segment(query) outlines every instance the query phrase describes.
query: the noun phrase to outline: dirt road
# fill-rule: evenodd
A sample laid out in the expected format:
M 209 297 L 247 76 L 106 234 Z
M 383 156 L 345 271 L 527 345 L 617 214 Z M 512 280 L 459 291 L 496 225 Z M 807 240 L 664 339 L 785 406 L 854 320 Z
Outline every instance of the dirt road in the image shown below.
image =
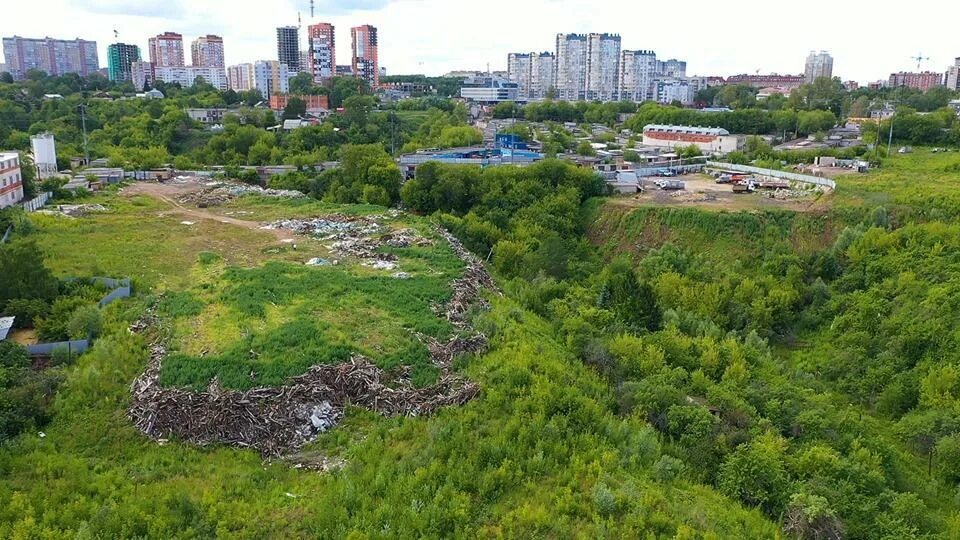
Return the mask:
M 202 186 L 195 184 L 166 184 L 143 182 L 138 182 L 124 188 L 122 194 L 127 197 L 139 195 L 146 195 L 157 199 L 169 204 L 172 208 L 164 214 L 175 214 L 197 219 L 213 220 L 218 222 L 237 226 L 252 230 L 261 230 L 262 224 L 258 222 L 243 220 L 217 214 L 205 209 L 184 206 L 178 202 L 178 197 L 201 190 Z M 294 240 L 295 236 L 292 231 L 281 229 L 270 229 L 263 232 L 270 232 L 280 241 Z

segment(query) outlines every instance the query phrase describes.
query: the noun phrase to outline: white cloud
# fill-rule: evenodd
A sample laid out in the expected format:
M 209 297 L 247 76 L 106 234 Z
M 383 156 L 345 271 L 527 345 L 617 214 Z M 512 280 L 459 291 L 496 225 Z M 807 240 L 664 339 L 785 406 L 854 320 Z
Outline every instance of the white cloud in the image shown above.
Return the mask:
M 886 78 L 890 72 L 917 68 L 910 58 L 920 51 L 931 59 L 922 67 L 940 72 L 960 54 L 947 4 L 921 0 L 893 15 L 882 9 L 865 10 L 859 3 L 830 0 L 808 0 L 802 4 L 776 5 L 734 0 L 724 3 L 690 0 L 681 4 L 627 1 L 551 0 L 487 0 L 476 4 L 445 0 L 315 0 L 315 20 L 333 23 L 337 28 L 338 62 L 347 63 L 350 54 L 349 27 L 369 23 L 380 29 L 380 62 L 391 73 L 441 73 L 453 69 L 505 69 L 507 52 L 553 50 L 557 32 L 619 32 L 624 49 L 653 49 L 660 57 L 687 59 L 689 73 L 704 75 L 762 72 L 799 73 L 809 49 L 827 49 L 834 55 L 836 76 L 863 81 Z M 6 8 L 0 33 L 29 36 L 82 37 L 98 41 L 104 64 L 106 45 L 113 40 L 112 29 L 117 28 L 123 41 L 145 46 L 148 37 L 167 30 L 181 32 L 187 41 L 206 33 L 223 35 L 228 64 L 276 57 L 275 27 L 297 23 L 298 10 L 304 27 L 310 23 L 309 0 L 252 3 L 234 0 L 165 0 L 148 4 L 116 0 L 48 0 L 44 2 L 16 2 Z

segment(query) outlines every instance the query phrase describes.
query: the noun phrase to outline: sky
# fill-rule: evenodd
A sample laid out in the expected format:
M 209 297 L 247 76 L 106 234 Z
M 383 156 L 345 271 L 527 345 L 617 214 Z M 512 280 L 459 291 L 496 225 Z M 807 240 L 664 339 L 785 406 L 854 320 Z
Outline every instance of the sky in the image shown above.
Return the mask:
M 304 29 L 301 34 L 304 49 L 307 24 L 327 21 L 335 25 L 338 64 L 350 64 L 350 27 L 369 23 L 379 29 L 379 61 L 389 74 L 421 73 L 435 76 L 453 70 L 506 70 L 508 52 L 553 51 L 556 33 L 607 32 L 621 34 L 623 49 L 653 49 L 658 57 L 687 60 L 688 75 L 729 75 L 741 73 L 802 73 L 806 55 L 813 49 L 830 51 L 834 58 L 834 76 L 864 82 L 887 78 L 892 71 L 917 70 L 917 55 L 930 58 L 922 62 L 921 69 L 942 72 L 960 55 L 960 44 L 955 27 L 960 5 L 932 0 L 915 0 L 893 12 L 879 3 L 867 8 L 856 2 L 837 0 L 807 0 L 798 3 L 688 0 L 682 3 L 627 0 L 484 0 L 476 3 L 451 0 L 315 0 L 315 17 L 310 17 L 310 0 L 156 0 L 152 1 L 90 0 L 13 1 L 4 6 L 0 36 L 86 38 L 97 41 L 102 65 L 106 65 L 106 49 L 117 29 L 120 41 L 139 45 L 144 57 L 148 37 L 168 30 L 183 34 L 189 64 L 189 42 L 200 35 L 217 34 L 224 38 L 227 65 L 276 58 L 275 27 L 296 24 L 299 11 Z

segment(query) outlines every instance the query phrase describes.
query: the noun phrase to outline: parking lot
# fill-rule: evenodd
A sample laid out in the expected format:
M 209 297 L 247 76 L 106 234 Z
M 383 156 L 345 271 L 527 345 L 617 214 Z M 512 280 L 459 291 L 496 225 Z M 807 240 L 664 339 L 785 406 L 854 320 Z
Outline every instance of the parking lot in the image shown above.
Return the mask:
M 791 196 L 779 198 L 774 196 L 774 191 L 762 190 L 744 194 L 734 193 L 732 184 L 718 184 L 712 176 L 704 174 L 692 174 L 683 176 L 660 178 L 648 178 L 643 181 L 643 193 L 623 195 L 614 198 L 612 204 L 630 206 L 656 205 L 661 206 L 688 206 L 716 210 L 783 209 L 797 211 L 809 211 L 824 205 L 829 198 L 829 194 L 823 194 L 813 191 L 800 197 L 791 191 Z M 655 180 L 677 180 L 684 183 L 684 190 L 664 190 L 654 184 Z

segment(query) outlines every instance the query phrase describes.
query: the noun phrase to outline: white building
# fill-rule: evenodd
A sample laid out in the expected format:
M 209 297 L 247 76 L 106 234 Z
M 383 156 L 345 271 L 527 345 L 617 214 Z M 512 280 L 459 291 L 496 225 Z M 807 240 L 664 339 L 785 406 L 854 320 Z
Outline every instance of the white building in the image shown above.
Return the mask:
M 833 72 L 833 58 L 828 52 L 824 51 L 817 52 L 812 50 L 807 58 L 805 66 L 805 82 L 810 83 L 821 77 L 832 78 Z
M 960 90 L 960 57 L 955 59 L 954 65 L 949 68 L 948 69 L 945 75 L 945 84 L 947 88 L 953 91 L 957 91 Z
M 558 34 L 556 38 L 556 81 L 555 88 L 558 99 L 570 101 L 583 100 L 586 84 L 586 73 L 588 42 L 587 36 L 583 34 Z
M 629 101 L 641 102 L 654 99 L 654 80 L 658 73 L 658 63 L 654 51 L 644 50 L 624 50 L 621 54 L 619 99 Z
M 229 88 L 238 92 L 251 90 L 254 86 L 254 67 L 252 63 L 244 63 L 227 67 L 227 76 Z
M 704 153 L 727 153 L 739 150 L 743 147 L 744 141 L 743 137 L 732 135 L 726 130 L 721 128 L 651 124 L 644 127 L 642 144 L 648 146 L 677 149 L 695 145 Z
M 164 67 L 154 66 L 153 71 L 155 79 L 169 84 L 176 83 L 185 88 L 193 86 L 197 78 L 199 77 L 219 90 L 225 90 L 229 87 L 225 71 L 221 68 L 207 67 L 183 66 Z
M 517 83 L 508 80 L 500 77 L 488 76 L 483 76 L 465 79 L 461 87 L 461 97 L 468 100 L 483 103 L 498 103 L 504 101 L 516 101 L 518 97 L 519 88 Z
M 517 83 L 518 87 L 518 94 L 521 99 L 526 99 L 533 98 L 532 81 L 532 57 L 535 53 L 510 53 L 508 56 L 508 77 L 510 81 Z
M 19 153 L 15 152 L 0 152 L 0 208 L 5 208 L 22 201 L 23 197 L 22 178 L 21 174 Z
M 671 78 L 682 78 L 686 77 L 686 63 L 687 62 L 675 59 L 667 59 L 669 60 L 659 61 L 657 70 L 660 76 Z
M 42 133 L 31 137 L 31 145 L 34 163 L 37 169 L 39 179 L 42 180 L 58 175 L 59 170 L 57 164 L 54 135 L 50 133 Z
M 286 94 L 288 90 L 289 79 L 296 74 L 288 71 L 287 65 L 278 61 L 268 60 L 254 62 L 254 87 L 259 90 L 266 100 L 274 94 Z
M 531 54 L 531 89 L 534 99 L 540 99 L 545 98 L 555 88 L 556 68 L 556 59 L 553 53 L 545 52 L 538 54 Z
M 621 40 L 620 35 L 591 33 L 588 37 L 587 44 L 585 85 L 584 92 L 585 99 L 590 100 L 610 101 L 616 99 L 618 89 Z

